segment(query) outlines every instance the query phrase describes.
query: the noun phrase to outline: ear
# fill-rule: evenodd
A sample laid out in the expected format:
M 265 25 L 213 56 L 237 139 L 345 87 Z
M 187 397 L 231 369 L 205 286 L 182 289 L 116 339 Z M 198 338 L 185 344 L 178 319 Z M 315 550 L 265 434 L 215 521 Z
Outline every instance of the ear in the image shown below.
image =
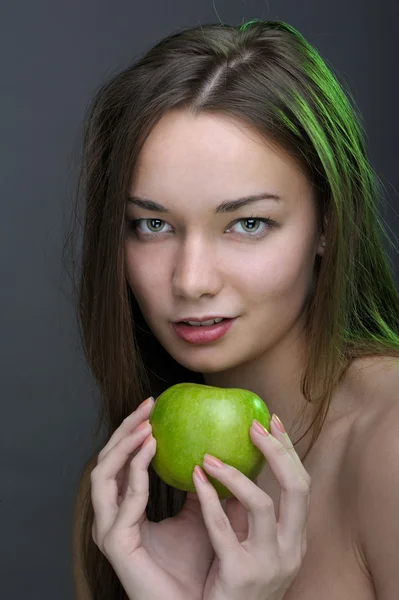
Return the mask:
M 319 242 L 317 248 L 316 254 L 320 256 L 323 256 L 326 248 L 325 245 L 323 246 L 322 242 L 326 242 L 327 243 L 325 235 L 321 234 L 323 235 L 320 235 Z

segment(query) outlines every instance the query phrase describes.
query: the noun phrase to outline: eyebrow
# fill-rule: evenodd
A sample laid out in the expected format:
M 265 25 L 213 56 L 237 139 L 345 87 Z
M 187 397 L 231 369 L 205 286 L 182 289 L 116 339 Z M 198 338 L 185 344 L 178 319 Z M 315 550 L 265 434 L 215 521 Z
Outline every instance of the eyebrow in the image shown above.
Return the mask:
M 233 200 L 227 200 L 220 204 L 215 210 L 215 214 L 222 213 L 228 213 L 236 211 L 242 207 L 255 202 L 263 200 L 270 200 L 278 202 L 283 201 L 282 197 L 276 194 L 273 194 L 266 192 L 258 194 L 243 197 Z M 158 203 L 152 200 L 140 197 L 141 196 L 131 195 L 133 196 L 128 196 L 127 201 L 144 209 L 160 213 L 170 213 L 169 209 Z

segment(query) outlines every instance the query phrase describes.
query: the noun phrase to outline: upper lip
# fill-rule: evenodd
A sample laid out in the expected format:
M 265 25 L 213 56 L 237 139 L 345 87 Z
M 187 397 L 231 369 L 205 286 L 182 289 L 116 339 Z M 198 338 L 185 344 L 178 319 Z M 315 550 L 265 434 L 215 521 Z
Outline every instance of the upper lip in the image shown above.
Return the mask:
M 212 316 L 196 317 L 185 317 L 178 320 L 174 322 L 177 323 L 184 321 L 202 322 L 219 318 L 229 319 L 235 317 L 231 317 L 219 315 L 210 315 Z

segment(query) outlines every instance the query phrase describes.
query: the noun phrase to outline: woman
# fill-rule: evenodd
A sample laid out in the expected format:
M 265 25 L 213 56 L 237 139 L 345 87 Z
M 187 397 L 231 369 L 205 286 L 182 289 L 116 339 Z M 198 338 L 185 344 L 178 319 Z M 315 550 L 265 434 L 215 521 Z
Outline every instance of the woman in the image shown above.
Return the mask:
M 83 469 L 77 497 L 73 535 L 75 587 L 78 599 L 136 599 L 279 600 L 394 599 L 399 588 L 399 533 L 396 516 L 399 494 L 396 390 L 399 383 L 399 297 L 382 243 L 384 232 L 375 205 L 382 192 L 367 158 L 360 120 L 337 81 L 318 53 L 293 27 L 281 22 L 252 21 L 241 27 L 208 25 L 179 32 L 163 40 L 99 90 L 87 116 L 81 184 L 85 185 L 84 237 L 78 295 L 79 321 L 87 360 L 102 392 L 99 425 L 106 425 L 106 437 Z M 150 464 L 157 447 L 147 422 L 154 402 L 140 403 L 181 381 L 250 389 L 263 398 L 271 413 L 277 414 L 269 436 L 258 435 L 252 426 L 249 434 L 268 462 L 254 483 L 229 466 L 198 465 L 199 479 L 193 474 L 197 494 L 181 492 L 160 481 Z M 220 479 L 234 494 L 225 502 L 220 502 L 205 473 Z M 218 317 L 227 321 L 200 329 L 182 322 Z

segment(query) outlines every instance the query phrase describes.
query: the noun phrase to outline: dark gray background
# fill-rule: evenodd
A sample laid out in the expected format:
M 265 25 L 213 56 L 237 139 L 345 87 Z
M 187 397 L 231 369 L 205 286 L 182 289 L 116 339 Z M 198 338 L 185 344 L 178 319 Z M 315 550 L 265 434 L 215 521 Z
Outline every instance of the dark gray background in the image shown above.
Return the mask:
M 253 18 L 283 19 L 299 29 L 317 48 L 351 91 L 363 115 L 371 160 L 386 189 L 388 204 L 382 215 L 394 240 L 399 230 L 398 205 L 398 129 L 397 108 L 399 100 L 397 71 L 399 24 L 396 0 L 375 2 L 371 0 L 278 0 L 214 0 L 151 0 L 146 2 L 115 0 L 90 0 L 46 1 L 15 0 L 1 5 L 1 13 L 1 165 L 1 367 L 0 512 L 1 518 L 0 597 L 5 600 L 68 600 L 73 598 L 70 539 L 76 486 L 82 466 L 94 448 L 93 428 L 98 398 L 97 388 L 82 358 L 73 311 L 62 290 L 67 285 L 61 269 L 61 249 L 76 177 L 76 159 L 82 119 L 86 107 L 98 85 L 164 36 L 178 28 L 219 21 L 236 25 Z M 398 250 L 389 250 L 398 283 Z

